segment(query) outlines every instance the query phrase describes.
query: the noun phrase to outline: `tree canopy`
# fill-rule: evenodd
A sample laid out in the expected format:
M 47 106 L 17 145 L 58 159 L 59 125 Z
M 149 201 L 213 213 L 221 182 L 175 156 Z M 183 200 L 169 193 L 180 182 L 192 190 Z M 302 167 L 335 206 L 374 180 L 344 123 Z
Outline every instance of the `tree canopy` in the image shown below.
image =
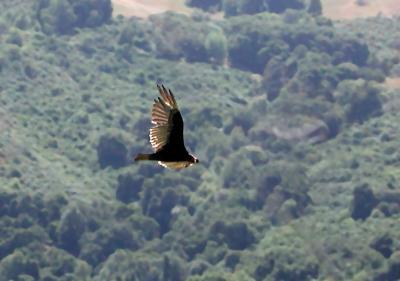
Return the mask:
M 333 22 L 320 16 L 317 1 L 186 1 L 211 12 L 225 10 L 224 18 L 203 12 L 188 16 L 169 12 L 152 16 L 148 19 L 112 17 L 111 1 L 89 0 L 5 0 L 0 2 L 0 240 L 0 275 L 7 280 L 63 280 L 224 281 L 317 280 L 398 280 L 400 191 L 398 143 L 399 90 L 387 88 L 386 78 L 395 79 L 399 62 L 396 52 L 398 18 L 361 19 L 344 23 Z M 150 164 L 136 165 L 131 157 L 149 148 L 148 135 L 151 100 L 157 96 L 156 83 L 163 83 L 173 90 L 185 120 L 185 145 L 201 159 L 198 167 L 177 173 Z

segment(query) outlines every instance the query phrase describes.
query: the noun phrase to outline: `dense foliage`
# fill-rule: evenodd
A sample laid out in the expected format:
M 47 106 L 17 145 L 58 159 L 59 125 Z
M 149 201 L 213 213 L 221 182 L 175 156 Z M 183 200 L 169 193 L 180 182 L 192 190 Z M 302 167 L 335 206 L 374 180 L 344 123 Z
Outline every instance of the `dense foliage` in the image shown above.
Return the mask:
M 111 0 L 39 0 L 36 9 L 37 19 L 44 33 L 56 33 L 65 34 L 72 33 L 76 27 L 97 27 L 110 19 L 112 12 Z
M 320 0 L 304 1 L 306 0 L 282 0 L 280 1 L 270 0 L 208 0 L 204 1 L 196 0 L 186 0 L 186 3 L 190 6 L 199 8 L 211 12 L 223 11 L 226 17 L 248 14 L 255 14 L 263 12 L 268 12 L 280 14 L 289 9 L 296 10 L 305 10 L 314 15 L 320 15 L 322 11 L 322 8 Z
M 400 30 L 398 26 L 399 22 L 399 18 L 390 18 L 378 16 L 377 17 L 364 19 L 365 20 L 357 19 L 352 21 L 338 22 L 337 24 L 338 28 L 349 30 L 357 34 L 362 34 L 369 47 L 371 55 L 369 59 L 371 65 L 383 71 L 388 75 L 396 76 L 400 76 L 400 58 L 399 54 L 400 42 Z
M 218 21 L 201 12 L 189 17 L 169 12 L 145 20 L 111 17 L 111 1 L 39 0 L 0 1 L 0 243 L 0 276 L 5 280 L 64 280 L 218 281 L 331 280 L 394 281 L 400 279 L 400 235 L 399 145 L 400 133 L 398 129 L 400 91 L 388 90 L 381 84 L 389 73 L 394 76 L 397 61 L 381 47 L 378 54 L 367 31 L 365 39 L 359 37 L 358 23 L 350 31 L 319 16 L 317 1 L 280 1 L 281 8 L 272 5 L 278 1 L 189 1 L 223 9 L 235 2 L 241 5 L 237 16 Z M 200 165 L 178 172 L 166 170 L 152 164 L 135 164 L 131 156 L 150 149 L 148 134 L 151 100 L 157 96 L 155 83 L 164 83 L 174 91 L 185 120 L 186 145 L 200 158 Z M 375 19 L 390 25 L 398 24 L 398 19 Z M 299 11 L 287 10 L 292 5 L 302 6 Z M 363 24 L 376 26 L 366 19 Z M 263 3 L 262 9 L 253 5 Z

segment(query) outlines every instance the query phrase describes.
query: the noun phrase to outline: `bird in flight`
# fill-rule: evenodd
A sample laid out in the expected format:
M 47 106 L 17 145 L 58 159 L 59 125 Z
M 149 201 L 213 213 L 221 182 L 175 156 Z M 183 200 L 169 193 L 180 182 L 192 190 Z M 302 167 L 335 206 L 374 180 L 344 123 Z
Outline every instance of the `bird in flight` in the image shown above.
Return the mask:
M 200 161 L 197 158 L 190 154 L 189 154 L 184 145 L 183 130 L 184 125 L 182 117 L 177 105 L 175 98 L 171 90 L 167 90 L 162 84 L 161 86 L 157 85 L 161 97 L 156 98 L 153 103 L 151 122 L 155 125 L 150 130 L 149 136 L 152 147 L 155 152 L 151 154 L 139 154 L 135 157 L 135 161 L 148 160 L 157 161 L 161 166 L 172 169 L 179 169 L 186 168 Z

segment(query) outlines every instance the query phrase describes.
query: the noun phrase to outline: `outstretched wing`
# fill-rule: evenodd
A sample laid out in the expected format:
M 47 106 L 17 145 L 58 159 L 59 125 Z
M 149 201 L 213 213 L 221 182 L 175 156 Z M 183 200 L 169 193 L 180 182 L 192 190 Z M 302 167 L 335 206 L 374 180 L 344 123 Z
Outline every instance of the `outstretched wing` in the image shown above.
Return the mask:
M 175 162 L 168 162 L 158 161 L 158 164 L 166 168 L 178 170 L 181 169 L 186 168 L 192 165 L 193 164 L 185 161 Z
M 170 145 L 174 147 L 184 146 L 183 135 L 183 122 L 182 117 L 180 113 L 174 96 L 171 91 L 166 89 L 162 84 L 161 88 L 158 84 L 157 86 L 161 97 L 154 100 L 152 111 L 152 122 L 155 126 L 150 129 L 150 141 L 153 148 L 156 152 L 158 151 L 167 145 Z

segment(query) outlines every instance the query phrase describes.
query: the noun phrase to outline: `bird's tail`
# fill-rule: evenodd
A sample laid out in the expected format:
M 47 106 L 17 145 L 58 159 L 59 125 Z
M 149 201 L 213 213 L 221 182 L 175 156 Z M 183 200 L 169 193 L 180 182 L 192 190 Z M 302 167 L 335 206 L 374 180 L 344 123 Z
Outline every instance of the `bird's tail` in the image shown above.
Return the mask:
M 139 154 L 133 159 L 136 161 L 146 160 L 150 160 L 150 155 L 148 154 Z

